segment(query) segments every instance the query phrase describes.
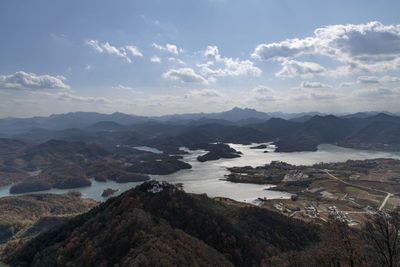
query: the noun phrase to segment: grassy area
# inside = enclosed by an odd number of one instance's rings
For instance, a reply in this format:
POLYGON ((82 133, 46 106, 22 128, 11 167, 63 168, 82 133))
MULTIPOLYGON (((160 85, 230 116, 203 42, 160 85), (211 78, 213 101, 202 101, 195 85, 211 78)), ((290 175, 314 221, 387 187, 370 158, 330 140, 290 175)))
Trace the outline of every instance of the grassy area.
POLYGON ((367 194, 369 193, 361 189, 354 187, 350 186, 346 186, 346 191, 349 192, 353 192, 359 194, 367 194))
POLYGON ((394 209, 394 205, 388 202, 387 202, 384 208, 386 209, 390 209, 393 210, 394 209))

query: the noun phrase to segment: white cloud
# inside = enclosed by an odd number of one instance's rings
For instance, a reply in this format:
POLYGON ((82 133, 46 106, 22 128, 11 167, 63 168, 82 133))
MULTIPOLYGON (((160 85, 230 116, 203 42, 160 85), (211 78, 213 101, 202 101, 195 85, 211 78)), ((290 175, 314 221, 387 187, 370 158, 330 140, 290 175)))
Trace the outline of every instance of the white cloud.
POLYGON ((284 78, 290 78, 298 76, 300 76, 303 78, 310 78, 314 76, 316 74, 320 74, 326 71, 326 69, 320 65, 314 62, 303 62, 292 60, 286 60, 281 63, 283 67, 280 71, 275 74, 277 77, 284 78))
POLYGON ((377 77, 373 76, 360 76, 357 78, 357 82, 359 83, 366 84, 374 84, 379 83, 379 81, 377 77))
POLYGON ((69 89, 70 87, 63 82, 67 79, 62 76, 38 75, 31 73, 27 73, 23 71, 19 71, 15 73, 10 75, 4 75, 0 76, 0 89, 16 89, 31 90, 54 89, 69 89))
POLYGON ((398 77, 389 76, 385 76, 381 78, 380 77, 380 82, 385 83, 393 83, 400 82, 400 78, 398 77))
POLYGON ((152 46, 157 49, 163 51, 167 51, 174 54, 178 55, 178 54, 183 52, 183 50, 182 48, 178 49, 176 45, 170 44, 168 44, 168 43, 164 46, 154 43, 153 42, 152 46))
POLYGON ((372 22, 365 24, 332 25, 315 29, 313 36, 301 39, 289 39, 276 43, 261 44, 257 46, 251 56, 263 60, 289 60, 305 54, 323 55, 331 58, 351 67, 346 69, 341 68, 336 74, 341 74, 348 75, 349 71, 357 69, 361 71, 379 72, 396 69, 400 68, 400 25, 384 25, 379 22, 372 22))
POLYGON ((178 49, 176 45, 168 44, 166 44, 166 49, 170 52, 175 54, 177 54, 175 55, 180 54, 178 53, 183 51, 181 50, 178 52, 178 49))
POLYGON ((103 49, 99 43, 98 40, 87 40, 86 39, 85 44, 91 47, 95 50, 100 53, 103 53, 103 49))
POLYGON ((105 52, 111 55, 115 55, 125 59, 128 63, 131 63, 131 59, 128 56, 124 48, 119 49, 114 46, 111 45, 107 42, 102 44, 102 48, 103 48, 105 52))
POLYGON ((142 92, 138 91, 131 87, 127 86, 125 86, 120 84, 117 86, 113 86, 112 89, 127 91, 129 91, 135 93, 140 93, 142 92))
POLYGON ((168 61, 180 63, 179 64, 185 65, 186 63, 180 59, 174 57, 170 57, 169 56, 168 61))
POLYGON ((143 55, 140 51, 137 46, 127 46, 125 47, 133 56, 137 56, 142 57, 143 55))
POLYGON ((171 69, 164 73, 162 77, 170 79, 172 80, 176 80, 185 83, 202 83, 206 84, 208 83, 207 79, 206 79, 200 75, 195 73, 195 71, 191 68, 182 68, 178 69, 171 69))
POLYGON ((86 70, 90 70, 93 69, 93 65, 87 64, 85 67, 86 70))
POLYGON ((204 51, 204 55, 206 58, 210 58, 211 59, 216 60, 220 59, 220 56, 219 51, 217 46, 207 46, 206 50, 204 51))
POLYGON ((332 88, 332 86, 330 86, 330 85, 319 82, 315 82, 303 81, 301 84, 301 88, 308 88, 312 89, 323 88, 332 88))
POLYGON ((278 43, 262 44, 258 45, 251 56, 258 59, 262 60, 266 60, 275 59, 279 60, 287 58, 293 58, 305 53, 310 53, 314 51, 314 45, 315 41, 313 38, 299 39, 289 39, 278 43))
POLYGON ((156 63, 161 63, 161 58, 155 55, 150 59, 151 62, 156 63))
POLYGON ((217 46, 207 46, 204 55, 207 59, 212 60, 204 64, 199 64, 196 66, 201 67, 200 73, 204 76, 214 79, 216 78, 214 77, 234 76, 244 75, 251 74, 255 76, 260 76, 262 72, 259 68, 254 66, 254 63, 249 60, 242 60, 224 57, 221 56, 217 46), (223 65, 223 68, 216 68, 212 69, 210 67, 215 65, 214 62, 218 63, 223 65))
POLYGON ((143 55, 136 46, 127 46, 118 48, 114 46, 107 42, 103 43, 101 43, 97 40, 87 40, 86 39, 85 44, 91 47, 97 52, 100 53, 105 53, 123 58, 124 59, 130 64, 133 60, 129 57, 128 52, 133 56, 143 56, 143 55))

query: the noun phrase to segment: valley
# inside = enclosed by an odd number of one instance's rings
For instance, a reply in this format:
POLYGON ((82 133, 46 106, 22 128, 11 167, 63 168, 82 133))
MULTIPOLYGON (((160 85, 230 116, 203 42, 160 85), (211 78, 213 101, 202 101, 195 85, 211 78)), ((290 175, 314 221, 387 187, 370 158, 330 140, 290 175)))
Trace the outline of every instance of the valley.
MULTIPOLYGON (((274 264, 289 252, 301 257, 320 242, 327 242, 318 228, 324 228, 333 220, 357 230, 363 229, 372 217, 395 212, 400 205, 400 153, 397 147, 396 126, 400 118, 382 113, 365 118, 341 118, 333 116, 312 116, 300 122, 276 118, 271 118, 263 122, 247 118, 249 122, 207 118, 164 121, 141 119, 142 121, 127 125, 101 120, 103 115, 96 115, 97 123, 87 125, 81 120, 77 126, 72 118, 69 125, 80 128, 63 129, 19 130, 19 134, 10 134, 9 128, 5 138, 0 138, 0 202, 4 201, 4 212, 0 224, 2 259, 13 265, 30 265, 26 246, 41 243, 47 252, 53 249, 44 247, 54 243, 53 234, 65 234, 65 244, 74 250, 76 239, 68 239, 72 229, 84 229, 96 232, 102 227, 111 234, 114 224, 121 224, 122 229, 112 246, 126 246, 128 241, 122 238, 132 225, 140 228, 144 236, 140 239, 135 230, 133 240, 149 240, 156 233, 161 236, 155 242, 164 248, 158 251, 163 259, 171 246, 180 251, 171 240, 177 238, 187 246, 194 241, 200 249, 194 254, 188 254, 183 258, 192 257, 204 263, 211 259, 224 265, 269 262, 274 264), (186 222, 197 211, 213 217, 225 216, 227 220, 217 221, 217 227, 227 227, 229 233, 222 233, 224 243, 208 238, 208 234, 219 235, 210 229, 203 233, 185 223, 177 224, 178 219, 186 222), (268 253, 258 252, 246 254, 247 239, 234 229, 239 226, 260 249, 269 249, 268 253), (114 205, 132 209, 128 214, 138 218, 124 226, 120 220, 128 215, 115 210, 114 205), (377 122, 383 122, 382 134, 374 133, 375 138, 370 138, 369 132, 377 122), (170 215, 158 214, 160 201, 166 201, 170 215), (290 237, 282 230, 277 230, 277 224, 295 227, 290 237), (263 227, 268 239, 260 239, 254 229, 263 227), (103 226, 86 221, 93 216, 99 216, 96 220, 105 220, 103 226), (244 213, 255 219, 251 222, 239 215, 244 213), (177 215, 180 205, 184 206, 182 218, 177 215), (143 223, 150 224, 151 228, 141 228, 143 223), (34 207, 32 212, 25 211, 26 207, 34 207), (280 231, 279 237, 274 236, 273 231, 280 231), (161 217, 168 222, 157 223, 161 217), (270 256, 274 254, 282 255, 275 259, 270 256), (205 242, 205 247, 195 242, 205 242), (200 210, 192 210, 197 204, 200 210), (103 214, 104 209, 111 211, 103 214), (114 219, 110 221, 110 213, 114 219)), ((59 259, 42 258, 46 260, 72 262, 68 255, 58 249, 59 259)), ((147 242, 128 245, 139 250, 153 248, 147 242)), ((105 246, 102 242, 84 236, 81 242, 105 246)), ((80 256, 82 260, 92 264, 87 250, 80 256)), ((139 260, 135 254, 124 250, 125 255, 139 260)), ((34 251, 38 265, 42 254, 34 251)), ((171 263, 181 256, 173 255, 171 263)), ((122 256, 116 252, 114 261, 122 256)), ((75 118, 86 114, 71 114, 75 118)))

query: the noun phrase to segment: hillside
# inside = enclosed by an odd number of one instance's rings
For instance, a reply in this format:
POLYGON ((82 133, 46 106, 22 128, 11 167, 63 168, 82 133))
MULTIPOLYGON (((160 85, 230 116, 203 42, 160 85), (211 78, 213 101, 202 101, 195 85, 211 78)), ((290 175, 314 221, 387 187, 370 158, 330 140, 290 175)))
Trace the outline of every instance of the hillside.
POLYGON ((377 121, 371 123, 367 126, 354 134, 349 136, 342 142, 340 142, 340 145, 351 147, 357 147, 374 149, 381 150, 389 150, 400 151, 400 123, 396 122, 386 121, 377 121))
POLYGON ((85 212, 98 204, 94 201, 89 199, 81 199, 79 194, 69 193, 71 194, 41 194, 12 197, 6 197, 0 198, 0 245, 11 239, 16 239, 30 235, 49 228, 58 223, 66 221, 66 216, 70 216, 85 212))
POLYGON ((155 182, 147 182, 116 197, 111 199, 83 215, 74 218, 67 223, 40 235, 7 257, 4 261, 13 266, 59 266, 63 265, 84 266, 115 266, 115 264, 126 266, 139 265, 144 266, 164 265, 232 266, 249 266, 267 264, 272 257, 286 251, 303 250, 319 240, 317 227, 269 211, 254 207, 242 207, 230 206, 210 199, 204 195, 190 195, 169 184, 159 184, 155 182))

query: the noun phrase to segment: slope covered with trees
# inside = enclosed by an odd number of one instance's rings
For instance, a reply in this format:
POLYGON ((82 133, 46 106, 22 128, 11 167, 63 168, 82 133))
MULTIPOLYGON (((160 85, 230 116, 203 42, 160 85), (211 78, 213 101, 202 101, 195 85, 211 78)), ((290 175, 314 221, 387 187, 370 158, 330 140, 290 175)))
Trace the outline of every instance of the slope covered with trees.
POLYGON ((267 263, 271 257, 282 252, 300 250, 319 240, 318 228, 300 221, 289 219, 279 214, 254 207, 232 207, 210 199, 204 195, 188 195, 173 185, 156 183, 152 181, 143 184, 117 197, 111 199, 85 214, 72 219, 68 223, 40 235, 6 258, 6 262, 14 266, 59 266, 63 265, 86 266, 131 266, 136 264, 149 266, 156 265, 186 265, 249 266, 267 263))
POLYGON ((86 213, 73 218, 67 222, 37 236, 24 244, 17 244, 3 256, 3 260, 12 266, 187 266, 355 266, 400 266, 400 240, 398 234, 400 227, 400 214, 398 210, 387 213, 379 213, 373 217, 360 229, 349 228, 347 224, 334 220, 317 225, 301 221, 264 209, 253 206, 229 204, 211 199, 204 195, 194 195, 183 192, 179 186, 150 181, 109 200, 86 213))

